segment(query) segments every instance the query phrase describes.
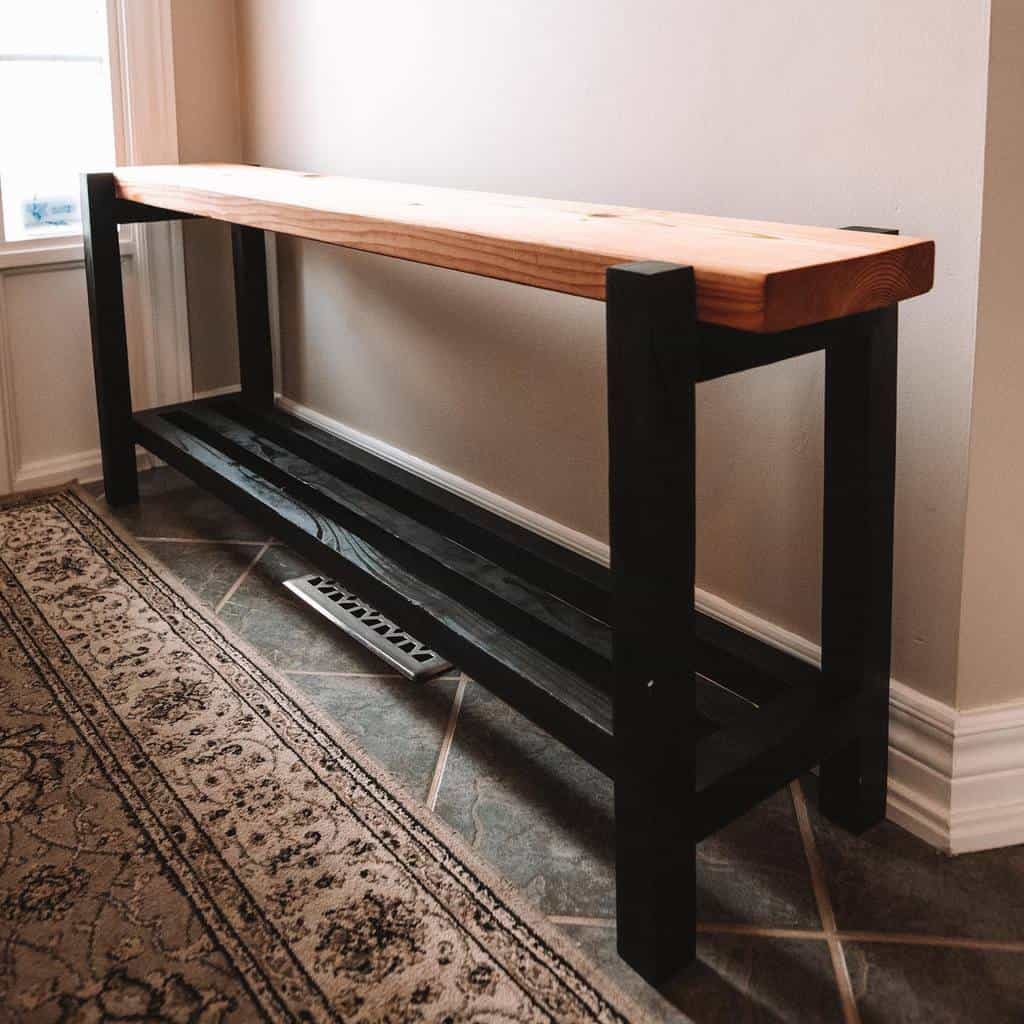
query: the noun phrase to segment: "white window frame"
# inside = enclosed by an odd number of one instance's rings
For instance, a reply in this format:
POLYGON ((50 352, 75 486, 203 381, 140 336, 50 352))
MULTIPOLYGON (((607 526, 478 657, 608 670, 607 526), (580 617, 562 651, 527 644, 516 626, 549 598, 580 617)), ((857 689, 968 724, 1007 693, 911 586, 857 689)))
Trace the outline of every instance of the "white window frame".
MULTIPOLYGON (((3 208, 0 204, 0 269, 15 269, 56 263, 75 262, 83 257, 81 231, 50 233, 42 237, 6 240, 3 229, 3 208)), ((124 98, 127 85, 121 73, 121 42, 118 26, 122 4, 114 0, 107 0, 108 71, 111 91, 114 151, 116 164, 129 164, 124 111, 126 106, 124 98)), ((133 254, 135 240, 129 231, 121 229, 122 253, 133 254)))
MULTIPOLYGON (((179 162, 170 0, 107 0, 109 59, 116 161, 124 165, 179 162)), ((143 336, 138 347, 144 364, 135 378, 134 405, 139 408, 191 399, 192 393, 181 221, 121 227, 121 254, 135 263, 133 276, 138 283, 143 336)), ((84 264, 84 249, 81 233, 0 243, 0 293, 3 273, 84 264)), ((3 325, 0 321, 0 350, 3 346, 3 325)))

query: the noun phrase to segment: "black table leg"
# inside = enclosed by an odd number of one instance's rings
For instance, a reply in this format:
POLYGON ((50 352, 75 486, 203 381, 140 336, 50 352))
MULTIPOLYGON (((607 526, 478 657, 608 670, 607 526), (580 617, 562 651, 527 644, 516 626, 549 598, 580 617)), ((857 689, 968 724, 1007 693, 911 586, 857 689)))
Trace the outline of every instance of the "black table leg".
POLYGON ((864 700, 859 738, 821 764, 821 809, 829 818, 858 832, 884 818, 886 805, 893 555, 893 516, 897 391, 897 310, 895 306, 856 317, 859 337, 850 337, 826 347, 824 532, 823 541, 822 648, 823 685, 829 693, 862 693, 864 700))
POLYGON ((695 844, 693 831, 694 773, 694 409, 696 366, 696 312, 693 268, 660 263, 636 263, 609 268, 607 275, 607 316, 610 519, 614 698, 617 943, 620 955, 650 982, 661 982, 695 955, 695 844))
POLYGON ((274 403, 274 384, 264 232, 258 229, 240 225, 232 225, 232 238, 241 388, 243 402, 256 410, 270 410, 274 403))
POLYGON ((115 207, 114 177, 109 173, 82 174, 81 206, 94 371, 105 494, 109 503, 114 506, 138 501, 138 485, 133 436, 131 395, 120 252, 115 207))

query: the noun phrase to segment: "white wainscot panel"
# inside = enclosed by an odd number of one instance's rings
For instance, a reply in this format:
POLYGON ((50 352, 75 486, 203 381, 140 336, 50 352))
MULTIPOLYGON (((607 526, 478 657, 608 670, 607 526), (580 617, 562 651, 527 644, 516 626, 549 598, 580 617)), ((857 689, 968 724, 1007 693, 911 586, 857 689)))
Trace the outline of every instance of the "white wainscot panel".
MULTIPOLYGON (((99 477, 100 469, 85 274, 82 264, 77 263, 18 270, 0 275, 2 291, 0 343, 5 349, 0 370, 6 377, 4 390, 7 461, 6 488, 16 491, 47 486, 75 477, 85 481, 99 477)), ((126 313, 133 370, 133 394, 147 394, 141 349, 139 315, 133 260, 124 259, 126 313)))

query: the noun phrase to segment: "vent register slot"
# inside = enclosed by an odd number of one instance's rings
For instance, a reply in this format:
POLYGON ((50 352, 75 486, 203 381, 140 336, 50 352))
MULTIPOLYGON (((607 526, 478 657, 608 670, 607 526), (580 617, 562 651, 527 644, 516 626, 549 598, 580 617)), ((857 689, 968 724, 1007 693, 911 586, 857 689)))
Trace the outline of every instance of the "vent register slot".
POLYGON ((421 681, 429 679, 451 669, 452 664, 401 629, 393 622, 334 580, 313 574, 285 581, 284 586, 307 604, 411 680, 421 681))

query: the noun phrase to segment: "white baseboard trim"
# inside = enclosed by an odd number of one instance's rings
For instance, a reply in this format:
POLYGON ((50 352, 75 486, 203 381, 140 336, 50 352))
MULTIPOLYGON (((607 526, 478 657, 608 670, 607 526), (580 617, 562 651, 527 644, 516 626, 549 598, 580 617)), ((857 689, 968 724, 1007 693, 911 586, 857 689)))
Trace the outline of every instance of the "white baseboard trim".
MULTIPOLYGON (((40 489, 57 485, 76 478, 81 483, 91 482, 102 478, 101 451, 97 448, 44 459, 32 460, 17 467, 14 477, 13 490, 17 492, 40 489)), ((137 455, 138 470, 146 470, 158 464, 158 460, 147 452, 140 450, 137 455)))
MULTIPOLYGON (((1024 843, 1024 702, 1016 702, 963 712, 921 693, 894 678, 890 680, 889 787, 887 818, 947 853, 957 854, 1024 843)), ((820 665, 820 646, 698 587, 695 603, 700 610, 812 664, 820 665)))
POLYGON ((196 400, 203 400, 230 394, 235 394, 240 392, 240 386, 237 384, 231 384, 202 390, 193 392, 193 398, 196 400))
MULTIPOLYGON (((961 712, 894 679, 891 683, 891 698, 888 818, 943 851, 956 854, 1024 842, 1024 702, 961 712)), ((284 410, 375 455, 595 561, 608 564, 608 544, 555 521, 387 443, 374 438, 282 395, 277 402, 284 410)), ((820 664, 820 647, 812 641, 698 587, 694 599, 699 610, 812 664, 820 664)), ((230 386, 203 393, 204 397, 238 390, 230 386)))
POLYGON ((1024 843, 1024 701, 959 712, 904 687, 897 693, 894 687, 891 747, 889 817, 948 852, 955 854, 1024 843))
POLYGON ((428 481, 444 488, 511 521, 593 560, 607 564, 609 556, 608 544, 575 530, 400 449, 370 436, 280 394, 277 400, 278 407, 293 415, 428 481))

